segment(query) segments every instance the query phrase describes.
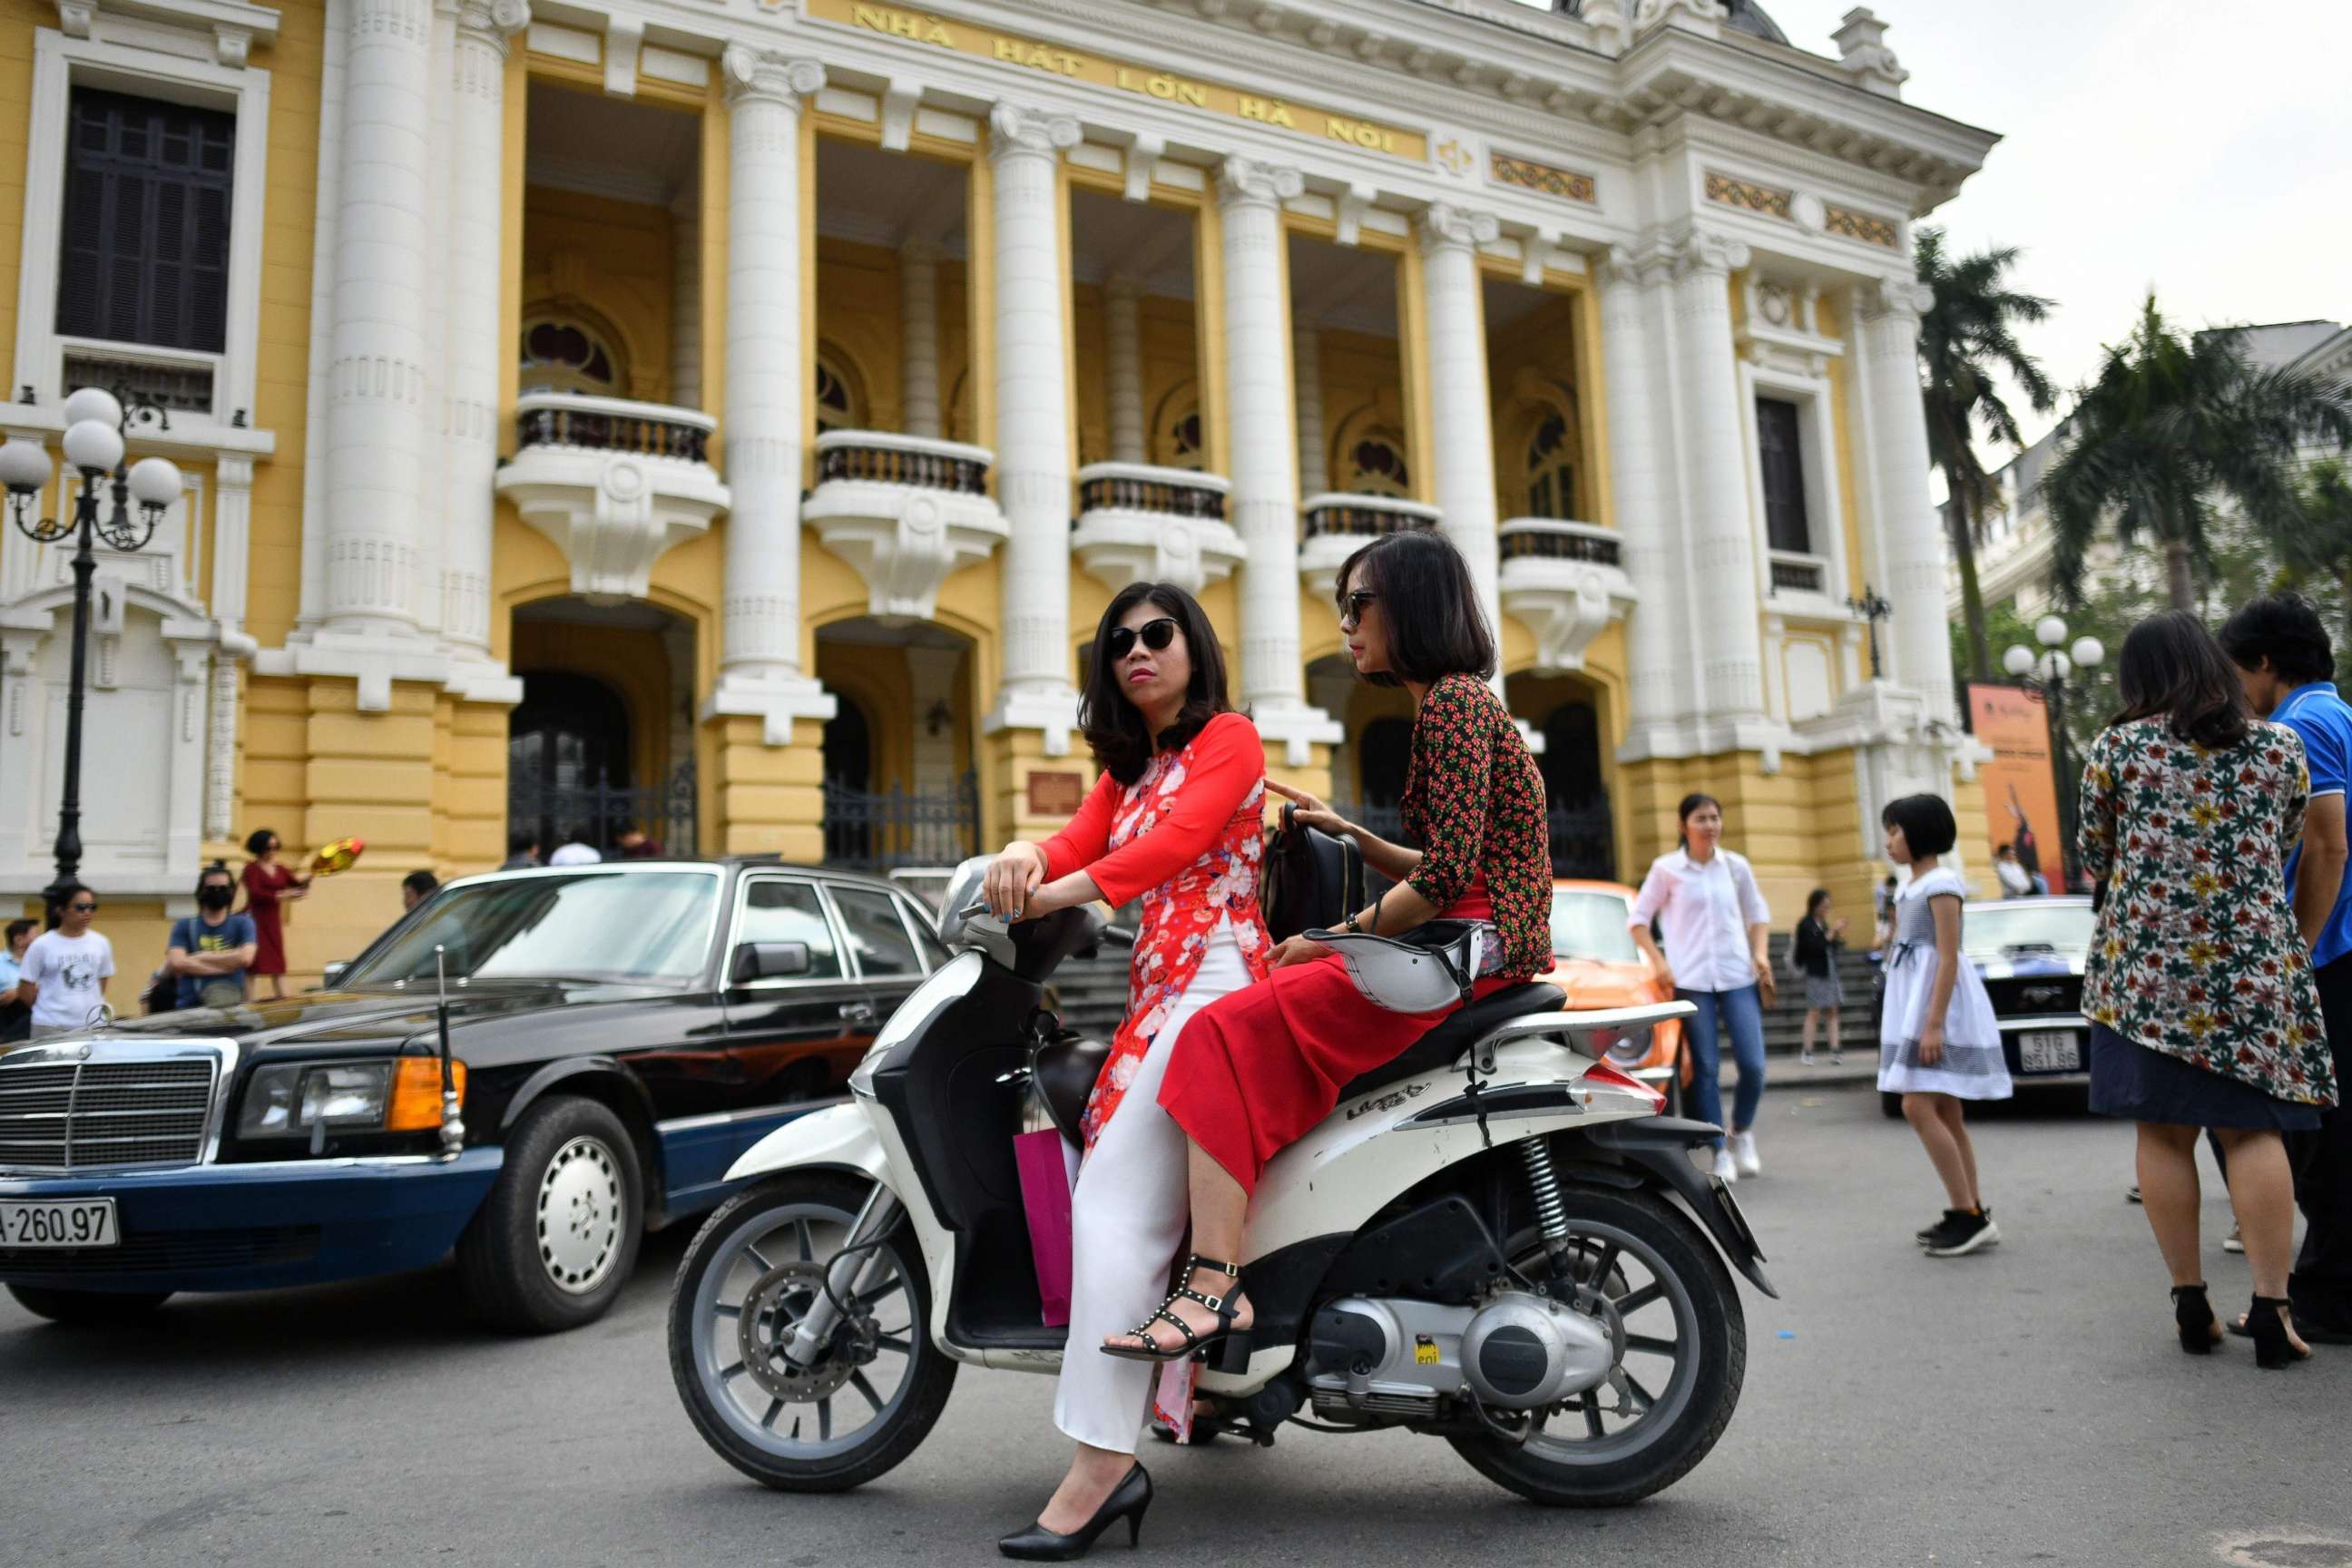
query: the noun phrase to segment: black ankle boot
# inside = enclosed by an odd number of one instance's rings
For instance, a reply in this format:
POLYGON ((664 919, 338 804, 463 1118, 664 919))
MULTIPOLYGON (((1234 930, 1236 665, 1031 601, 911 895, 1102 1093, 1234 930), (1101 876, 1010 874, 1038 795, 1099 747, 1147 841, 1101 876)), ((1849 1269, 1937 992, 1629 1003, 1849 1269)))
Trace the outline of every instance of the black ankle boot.
POLYGON ((2218 1322, 2207 1299, 2207 1286, 2201 1281, 2196 1285, 2172 1288, 2170 1293, 2175 1308, 2176 1322, 2181 1348, 2187 1353, 2201 1355, 2210 1353, 2215 1344, 2213 1331, 2218 1322))
POLYGON ((1129 1525, 1131 1548, 1138 1544, 1141 1520, 1154 1495, 1151 1481, 1144 1467, 1137 1462, 1114 1488, 1092 1517, 1076 1531, 1065 1534, 1048 1531, 1041 1523, 999 1540, 999 1552, 1007 1558, 1032 1561, 1067 1561, 1084 1557, 1098 1536, 1123 1517, 1129 1525))

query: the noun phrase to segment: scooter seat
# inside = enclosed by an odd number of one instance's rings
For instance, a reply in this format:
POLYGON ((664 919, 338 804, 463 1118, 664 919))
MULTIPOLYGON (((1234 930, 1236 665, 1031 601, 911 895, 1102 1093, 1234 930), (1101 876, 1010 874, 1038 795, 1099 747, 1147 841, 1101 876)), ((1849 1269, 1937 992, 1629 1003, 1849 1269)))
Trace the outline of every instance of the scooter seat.
POLYGON ((1534 1013, 1559 1010, 1565 1004, 1561 989, 1547 982, 1532 981, 1495 991, 1452 1014, 1394 1058, 1349 1082, 1339 1093, 1342 1101, 1394 1081, 1448 1067, 1481 1037, 1513 1019, 1534 1013))

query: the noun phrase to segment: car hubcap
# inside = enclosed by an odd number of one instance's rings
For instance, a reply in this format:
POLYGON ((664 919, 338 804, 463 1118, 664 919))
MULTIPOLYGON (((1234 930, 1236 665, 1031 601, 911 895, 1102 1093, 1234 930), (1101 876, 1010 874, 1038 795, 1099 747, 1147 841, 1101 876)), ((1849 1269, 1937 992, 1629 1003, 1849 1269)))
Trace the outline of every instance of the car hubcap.
POLYGON ((537 1228, 541 1258, 550 1279, 561 1289, 575 1295, 593 1290, 612 1274, 617 1261, 623 1227, 623 1186, 616 1161, 602 1140, 580 1135, 564 1143, 549 1162, 542 1177, 538 1198, 537 1228))

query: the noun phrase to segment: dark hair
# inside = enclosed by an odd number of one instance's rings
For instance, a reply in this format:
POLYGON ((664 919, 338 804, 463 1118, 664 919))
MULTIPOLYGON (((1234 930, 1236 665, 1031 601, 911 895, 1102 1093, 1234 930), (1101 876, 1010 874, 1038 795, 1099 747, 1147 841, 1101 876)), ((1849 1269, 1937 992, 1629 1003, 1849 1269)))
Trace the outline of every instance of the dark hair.
MULTIPOLYGON (((1719 814, 1722 809, 1720 801, 1705 792, 1693 792, 1685 795, 1677 805, 1676 816, 1678 826, 1685 824, 1693 814, 1706 806, 1714 806, 1719 814)), ((1687 832, 1678 831, 1678 843, 1687 848, 1687 832)))
POLYGON ((2218 635, 2219 645, 2233 662, 2247 669, 2258 669, 2266 658, 2278 677, 2298 686, 2331 679, 2336 671, 2332 644, 2316 608, 2300 594, 2276 593, 2252 599, 2229 617, 2218 635))
POLYGON ((257 858, 267 851, 271 840, 279 837, 273 830, 265 827, 255 830, 244 842, 247 854, 257 858))
POLYGON ((2108 721, 2113 725, 2161 716, 2177 737, 2210 749, 2241 744, 2249 732, 2251 718, 2243 690, 2221 648, 2198 619, 2187 612, 2176 610, 2154 615, 2137 625, 2125 638, 2118 661, 2117 682, 2124 707, 2108 721))
POLYGON ((2013 843, 2005 841, 1996 846, 1996 856, 2009 854, 2013 852, 2014 847, 2013 843))
POLYGON ((46 891, 54 891, 57 895, 51 908, 60 921, 66 909, 79 895, 89 894, 95 901, 98 897, 95 889, 78 880, 46 891))
POLYGON ((1953 849, 1958 838, 1958 825, 1948 805, 1938 796, 1921 793, 1890 801, 1881 811, 1882 826, 1900 828, 1912 857, 1940 856, 1953 849))
POLYGON ((1817 888, 1809 894, 1806 902, 1806 914, 1809 919, 1814 917, 1822 905, 1829 901, 1831 898, 1830 889, 1823 888, 1817 888))
POLYGON ((18 936, 27 931, 37 929, 40 922, 31 918, 21 918, 8 921, 5 928, 5 940, 7 944, 13 945, 18 936))
POLYGON ((1214 716, 1231 710, 1223 655, 1204 612, 1190 593, 1170 583, 1134 583, 1115 594, 1098 623, 1078 711, 1080 726, 1098 766, 1126 785, 1137 782, 1157 750, 1181 748, 1214 716), (1122 692, 1108 641, 1122 618, 1138 605, 1147 601, 1176 620, 1192 668, 1184 702, 1173 723, 1156 736, 1150 733, 1144 715, 1122 692))
POLYGON ((1356 551, 1344 561, 1336 578, 1335 598, 1342 607, 1356 586, 1368 586, 1379 595, 1389 637, 1388 670, 1365 677, 1371 684, 1394 687, 1408 679, 1425 684, 1453 673, 1469 673, 1486 680, 1497 668, 1496 642, 1486 622, 1466 562, 1448 539, 1425 530, 1407 530, 1381 535, 1356 551))
POLYGON ((200 871, 196 890, 200 895, 207 880, 215 874, 227 878, 233 889, 236 879, 224 860, 215 858, 200 871))
POLYGON ((538 833, 529 830, 519 830, 509 834, 508 841, 509 857, 528 854, 539 847, 540 840, 538 833))
POLYGON ((419 868, 409 873, 403 879, 402 885, 404 889, 414 891, 421 898, 428 896, 438 889, 439 884, 431 870, 419 868))

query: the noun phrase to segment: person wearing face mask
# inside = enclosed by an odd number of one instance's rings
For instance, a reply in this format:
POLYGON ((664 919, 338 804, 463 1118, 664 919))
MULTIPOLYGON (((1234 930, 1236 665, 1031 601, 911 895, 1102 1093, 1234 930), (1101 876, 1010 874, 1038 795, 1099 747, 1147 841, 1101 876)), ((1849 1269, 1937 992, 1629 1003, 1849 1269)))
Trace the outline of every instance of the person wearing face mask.
POLYGON ((257 953, 257 934, 252 916, 230 911, 236 897, 236 880, 224 863, 216 860, 203 871, 195 893, 199 912, 174 922, 164 966, 177 980, 176 1005, 182 1008, 236 1005, 247 995, 247 974, 257 953))

